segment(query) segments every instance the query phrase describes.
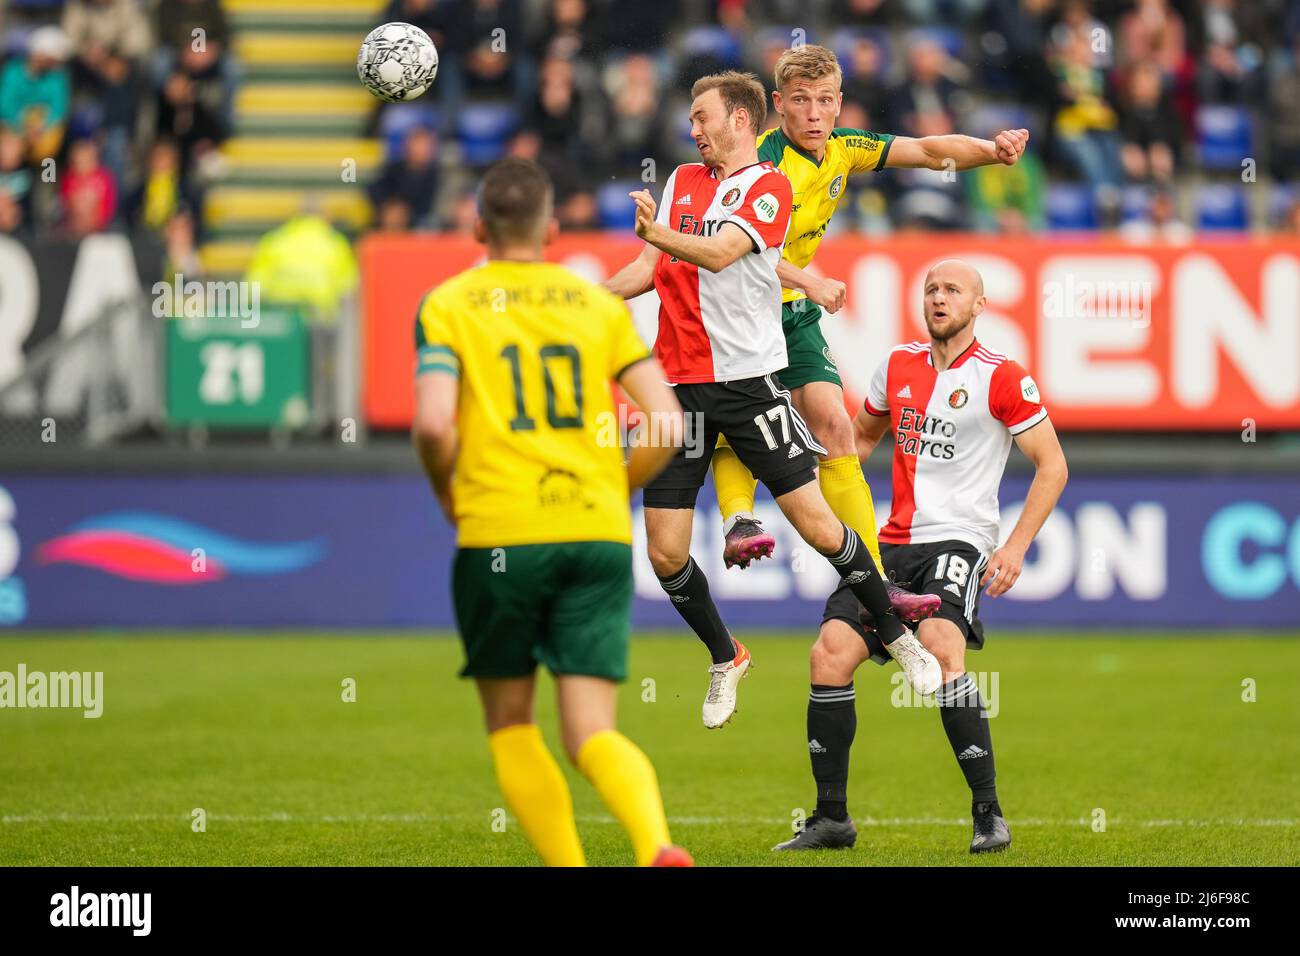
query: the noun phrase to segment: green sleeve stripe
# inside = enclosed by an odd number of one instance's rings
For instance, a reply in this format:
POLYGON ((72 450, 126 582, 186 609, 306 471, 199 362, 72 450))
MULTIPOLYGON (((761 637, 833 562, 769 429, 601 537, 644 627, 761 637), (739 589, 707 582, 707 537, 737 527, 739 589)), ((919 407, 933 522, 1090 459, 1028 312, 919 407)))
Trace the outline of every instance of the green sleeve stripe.
POLYGON ((445 370, 458 375, 460 370, 460 360, 450 348, 440 345, 427 345, 420 348, 417 353, 417 371, 421 372, 433 369, 445 370))
POLYGON ((879 159, 875 167, 876 171, 884 169, 888 155, 894 139, 894 134, 884 134, 880 137, 884 142, 884 146, 879 159))
POLYGON ((416 372, 417 376, 432 372, 439 372, 452 375, 454 377, 459 377, 459 369, 449 364, 444 364, 440 362, 429 362, 427 363, 422 363, 416 372))

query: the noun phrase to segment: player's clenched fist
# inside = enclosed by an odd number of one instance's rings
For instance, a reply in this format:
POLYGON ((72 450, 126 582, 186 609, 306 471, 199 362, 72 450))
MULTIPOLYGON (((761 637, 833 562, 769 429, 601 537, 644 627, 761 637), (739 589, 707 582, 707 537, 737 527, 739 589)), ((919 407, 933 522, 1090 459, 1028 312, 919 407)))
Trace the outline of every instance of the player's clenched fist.
POLYGON ((1001 131, 994 139, 995 148, 998 161, 1006 165, 1015 165, 1024 152, 1029 139, 1029 133, 1027 129, 1001 131))
POLYGON ((830 278, 824 278, 808 285, 804 290, 811 300, 828 314, 834 314, 845 305, 847 293, 847 287, 844 282, 830 278))
POLYGON ((643 239, 647 239, 649 233, 655 222, 656 204, 654 199, 648 190, 642 189, 629 194, 636 204, 636 219, 635 228, 637 236, 643 239))

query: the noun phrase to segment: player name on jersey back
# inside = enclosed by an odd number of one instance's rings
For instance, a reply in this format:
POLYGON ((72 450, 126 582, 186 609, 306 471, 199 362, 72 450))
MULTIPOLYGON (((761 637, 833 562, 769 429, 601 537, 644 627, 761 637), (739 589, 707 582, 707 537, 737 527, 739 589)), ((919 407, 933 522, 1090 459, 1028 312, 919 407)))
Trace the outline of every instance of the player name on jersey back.
POLYGON ((673 384, 729 381, 763 376, 788 365, 781 323, 781 287, 775 273, 788 227, 792 202, 789 180, 770 163, 758 162, 720 181, 715 170, 701 163, 680 165, 669 177, 656 215, 659 223, 681 233, 704 237, 716 237, 729 223, 745 232, 753 248, 717 274, 663 253, 655 266, 654 281, 661 303, 655 352, 673 384))
POLYGON ((449 279, 425 297, 416 319, 417 373, 447 374, 459 377, 458 421, 459 453, 452 485, 459 544, 467 548, 578 541, 632 541, 626 470, 618 442, 607 439, 614 408, 609 382, 649 354, 622 300, 555 263, 492 260, 449 279))
POLYGON ((942 373, 933 368, 929 343, 916 342, 894 348, 872 377, 864 407, 870 414, 890 417, 896 441, 893 462, 893 499, 889 521, 879 534, 880 541, 897 544, 925 543, 954 539, 968 541, 989 554, 997 545, 1000 514, 997 494, 1013 438, 1048 417, 1036 385, 1021 365, 974 342, 942 373))

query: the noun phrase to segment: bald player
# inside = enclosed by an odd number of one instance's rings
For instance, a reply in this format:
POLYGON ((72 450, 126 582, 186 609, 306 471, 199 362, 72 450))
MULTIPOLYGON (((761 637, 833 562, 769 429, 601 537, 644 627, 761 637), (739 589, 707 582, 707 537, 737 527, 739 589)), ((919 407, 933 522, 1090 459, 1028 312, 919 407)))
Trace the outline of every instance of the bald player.
MULTIPOLYGON (((1020 575, 1027 550, 1057 502, 1067 480, 1066 460, 1034 379, 1020 364, 979 344, 974 326, 986 303, 982 278, 974 268, 961 260, 944 260, 932 266, 924 282, 923 311, 930 339, 895 347, 872 377, 865 402, 853 423, 859 460, 865 462, 889 429, 893 431, 892 514, 879 536, 884 569, 894 580, 918 594, 936 594, 942 602, 937 613, 915 625, 920 642, 940 661, 943 682, 936 696, 942 725, 972 796, 972 854, 1006 849, 1011 837, 996 792, 993 749, 985 704, 965 664, 965 650, 982 648, 985 634, 978 617, 980 588, 995 599, 1011 589, 1020 575), (999 487, 1013 440, 1036 469, 1020 517, 1006 540, 999 546, 999 487)), ((807 720, 810 758, 818 793, 817 808, 800 832, 774 850, 852 847, 857 831, 846 810, 849 755, 856 727, 853 674, 865 660, 889 661, 851 592, 840 586, 828 599, 819 636, 810 656, 811 688, 807 720)))

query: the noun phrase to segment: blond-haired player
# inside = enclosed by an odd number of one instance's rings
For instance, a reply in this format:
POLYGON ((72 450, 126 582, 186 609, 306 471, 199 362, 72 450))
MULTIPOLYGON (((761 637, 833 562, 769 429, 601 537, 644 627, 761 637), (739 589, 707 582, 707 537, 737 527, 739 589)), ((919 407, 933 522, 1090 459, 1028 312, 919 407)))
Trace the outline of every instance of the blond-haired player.
MULTIPOLYGON (((773 104, 781 119, 780 126, 764 133, 758 140, 758 159, 775 164, 791 180, 793 196, 791 222, 777 273, 783 288, 782 322, 789 364, 777 377, 792 394, 794 405, 827 453, 819 456, 819 480, 823 495, 838 518, 859 533, 879 568, 881 563, 872 498, 856 454, 852 424, 846 411, 841 380, 835 362, 819 326, 822 310, 833 314, 846 304, 846 283, 806 272, 852 174, 889 168, 967 169, 992 164, 1014 165, 1023 153, 1030 134, 1024 129, 1002 131, 992 141, 958 134, 913 138, 834 126, 842 105, 842 73, 834 53, 822 46, 807 45, 785 51, 775 65, 773 104)), ((751 560, 771 554, 775 542, 753 515, 755 479, 724 441, 713 457, 713 472, 726 535, 724 558, 728 566, 746 567, 751 560)), ((915 594, 888 584, 892 605, 905 620, 915 620, 935 612, 934 595, 915 594)))

